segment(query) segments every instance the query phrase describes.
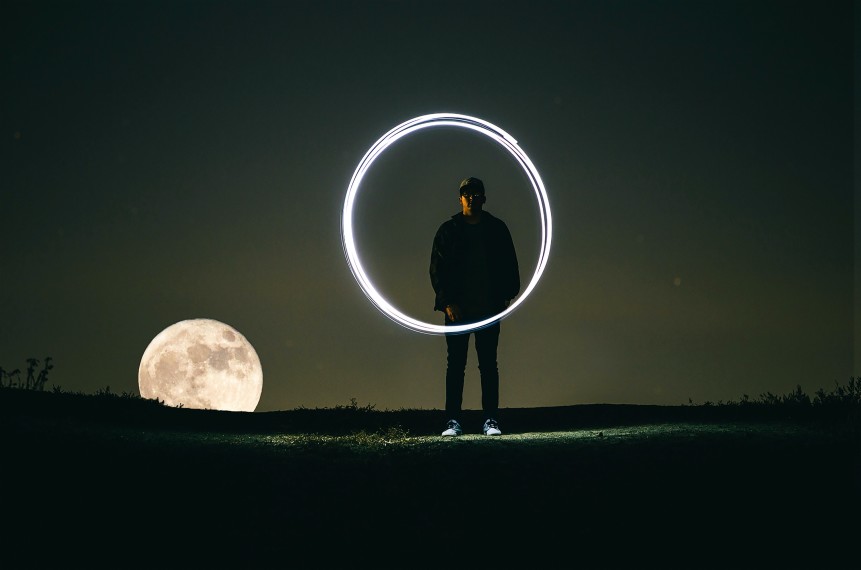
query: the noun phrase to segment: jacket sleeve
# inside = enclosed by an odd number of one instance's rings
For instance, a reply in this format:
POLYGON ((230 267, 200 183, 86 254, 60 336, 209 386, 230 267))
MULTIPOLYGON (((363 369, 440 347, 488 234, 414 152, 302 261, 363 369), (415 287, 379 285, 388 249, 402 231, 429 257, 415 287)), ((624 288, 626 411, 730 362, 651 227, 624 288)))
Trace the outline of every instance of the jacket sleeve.
POLYGON ((510 231, 503 222, 502 227, 501 245, 503 250, 504 268, 503 281, 504 279, 504 292, 505 300, 508 301, 516 297, 520 290, 521 282, 520 284, 519 268, 516 253, 510 231))
POLYGON ((430 263, 429 272, 431 283, 435 293, 435 299, 434 310, 444 311, 449 302, 449 295, 451 276, 450 259, 447 250, 448 243, 447 243, 445 227, 441 226, 438 230, 434 238, 430 259, 430 263))

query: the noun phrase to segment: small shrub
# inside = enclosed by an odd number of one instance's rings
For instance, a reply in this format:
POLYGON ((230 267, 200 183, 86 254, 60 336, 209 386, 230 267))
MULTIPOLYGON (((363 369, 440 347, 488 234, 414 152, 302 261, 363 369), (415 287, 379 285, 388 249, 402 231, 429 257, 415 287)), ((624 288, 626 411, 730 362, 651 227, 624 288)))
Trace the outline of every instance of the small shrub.
POLYGON ((112 398, 117 396, 113 393, 112 393, 109 384, 104 389, 98 388, 94 394, 96 397, 112 398))
POLYGON ((374 410, 375 406, 376 405, 370 404, 360 407, 357 402, 357 398, 350 398, 350 404, 346 405, 336 405, 335 408, 337 410, 343 410, 363 412, 370 412, 374 410))
POLYGON ((799 384, 794 390, 784 395, 777 395, 770 392, 761 393, 756 399, 752 399, 748 394, 743 394, 739 400, 719 401, 715 403, 708 401, 697 405, 692 399, 688 398, 688 405, 708 407, 769 407, 789 409, 810 409, 836 407, 856 407, 861 406, 861 377, 850 377, 847 385, 844 386, 835 381, 835 387, 830 393, 818 388, 812 400, 805 392, 799 384))
POLYGON ((9 372, 0 367, 0 388, 15 388, 38 391, 43 391, 48 378, 48 374, 53 367, 52 361, 52 357, 45 357, 42 369, 36 374, 36 370, 41 360, 34 358, 25 359, 28 364, 26 378, 22 381, 20 368, 9 372))
POLYGON ((849 379, 847 386, 842 386, 835 380, 835 389, 829 393, 820 388, 815 394, 813 405, 817 406, 842 405, 856 406, 861 405, 861 377, 853 377, 849 379))

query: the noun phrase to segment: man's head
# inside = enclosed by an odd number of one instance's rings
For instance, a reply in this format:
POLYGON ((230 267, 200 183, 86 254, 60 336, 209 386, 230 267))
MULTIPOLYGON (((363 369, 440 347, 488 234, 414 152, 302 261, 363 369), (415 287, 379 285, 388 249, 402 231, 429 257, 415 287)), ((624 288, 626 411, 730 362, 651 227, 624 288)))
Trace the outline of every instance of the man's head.
POLYGON ((480 196, 484 197, 485 191, 483 183, 480 179, 474 177, 470 177, 461 181, 459 190, 461 196, 469 195, 472 196, 480 196))
POLYGON ((480 216, 482 210, 482 206, 486 200, 483 182, 479 178, 470 177, 463 180, 460 184, 460 201, 464 216, 480 216))

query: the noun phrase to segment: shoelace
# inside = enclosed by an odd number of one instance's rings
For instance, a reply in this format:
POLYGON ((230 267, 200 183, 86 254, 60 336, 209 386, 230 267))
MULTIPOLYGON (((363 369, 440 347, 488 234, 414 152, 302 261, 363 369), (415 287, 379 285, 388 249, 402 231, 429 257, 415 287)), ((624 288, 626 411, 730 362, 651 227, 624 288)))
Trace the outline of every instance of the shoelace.
POLYGON ((494 420, 487 420, 485 423, 485 430, 487 430, 493 428, 498 428, 498 423, 494 420))

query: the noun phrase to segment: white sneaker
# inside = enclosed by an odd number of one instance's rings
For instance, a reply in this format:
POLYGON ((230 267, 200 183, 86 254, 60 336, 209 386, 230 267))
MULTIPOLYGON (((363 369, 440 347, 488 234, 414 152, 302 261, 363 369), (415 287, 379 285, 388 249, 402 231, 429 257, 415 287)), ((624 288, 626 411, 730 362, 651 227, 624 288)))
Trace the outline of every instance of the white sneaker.
POLYGON ((490 418, 486 420, 483 427, 483 431, 484 435, 491 436, 498 436, 502 434, 497 422, 495 419, 490 418))
POLYGON ((459 423, 455 420, 449 420, 447 424, 447 429, 440 434, 447 437, 458 436, 462 435, 462 429, 459 423))

